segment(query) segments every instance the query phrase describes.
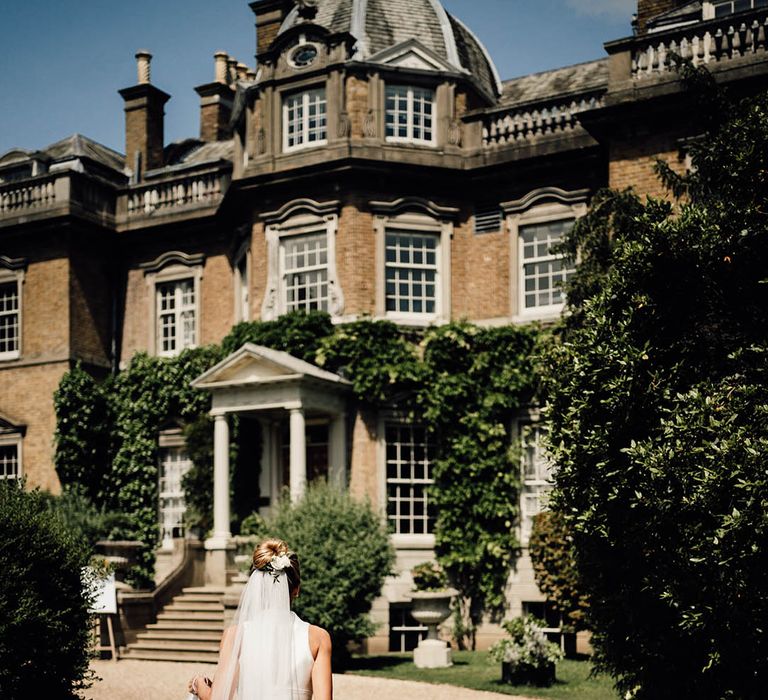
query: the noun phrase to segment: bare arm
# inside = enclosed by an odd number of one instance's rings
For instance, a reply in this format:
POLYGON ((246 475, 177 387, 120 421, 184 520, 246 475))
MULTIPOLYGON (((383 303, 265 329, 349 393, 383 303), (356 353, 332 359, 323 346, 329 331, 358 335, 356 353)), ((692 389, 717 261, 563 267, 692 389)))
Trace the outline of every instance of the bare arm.
MULTIPOLYGON (((222 683, 224 674, 228 664, 235 638, 236 627, 229 627, 223 634, 220 646, 219 659, 214 678, 214 680, 218 677, 222 683)), ((202 677, 198 677, 197 685, 197 694, 200 700, 211 700, 213 689, 204 681, 202 677)), ((237 671, 232 686, 232 696, 238 687, 237 671)))
POLYGON ((313 692, 312 700, 332 700, 333 696, 331 661, 332 644, 330 636, 326 630, 314 626, 310 628, 312 636, 311 643, 313 653, 317 649, 311 675, 313 692))

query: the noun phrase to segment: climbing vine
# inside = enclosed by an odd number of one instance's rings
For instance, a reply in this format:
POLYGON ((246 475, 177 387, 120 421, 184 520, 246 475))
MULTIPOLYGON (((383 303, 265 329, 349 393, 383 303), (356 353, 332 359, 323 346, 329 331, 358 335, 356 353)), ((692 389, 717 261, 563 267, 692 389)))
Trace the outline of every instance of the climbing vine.
MULTIPOLYGON (((437 510, 436 537, 438 560, 462 594, 460 632, 469 643, 482 610, 498 610, 503 606, 505 582, 516 555, 515 527, 518 516, 518 471, 510 430, 515 411, 532 397, 534 382, 529 356, 537 334, 534 329, 509 327, 482 329, 467 323, 454 323, 420 333, 408 332, 387 321, 363 320, 335 327, 326 313, 291 314, 270 322, 241 323, 217 346, 188 350, 174 359, 136 355, 124 372, 100 385, 78 367, 66 375, 57 393, 57 468, 71 480, 88 480, 88 470, 101 474, 99 492, 114 507, 133 515, 136 537, 146 545, 139 566, 132 574, 133 583, 146 586, 151 582, 157 541, 158 431, 167 426, 182 426, 193 467, 184 479, 188 524, 205 532, 212 526, 212 425, 209 416, 210 394, 190 387, 190 381, 247 342, 279 349, 348 378, 358 404, 369 407, 392 406, 428 428, 436 448, 435 483, 430 496, 437 510), (100 416, 92 427, 82 417, 100 416)), ((260 454, 260 431, 238 430, 238 418, 232 417, 233 532, 241 519, 258 507, 258 471, 253 469, 253 454, 260 454)))
POLYGON ((516 412, 532 399, 535 383, 530 357, 537 335, 533 327, 480 328, 466 323, 454 323, 429 331, 424 340, 424 380, 418 398, 424 419, 437 443, 437 456, 433 471, 435 483, 430 493, 437 512, 435 531, 437 558, 461 594, 455 618, 455 632, 459 644, 474 647, 474 633, 483 612, 498 613, 503 610, 505 585, 518 551, 515 533, 519 512, 519 456, 513 444, 512 425, 516 412))

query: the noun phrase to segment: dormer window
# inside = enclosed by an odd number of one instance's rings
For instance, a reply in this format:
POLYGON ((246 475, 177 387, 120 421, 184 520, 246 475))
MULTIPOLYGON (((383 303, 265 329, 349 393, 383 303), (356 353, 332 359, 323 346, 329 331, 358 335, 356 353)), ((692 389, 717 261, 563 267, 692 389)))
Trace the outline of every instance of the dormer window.
POLYGON ((386 89, 386 104, 385 131, 387 141, 418 144, 432 146, 435 142, 434 116, 435 108, 435 92, 431 89, 411 86, 395 85, 388 85, 386 89))
POLYGON ((326 144, 327 140, 327 104, 325 87, 286 95, 283 100, 283 140, 284 152, 326 144))

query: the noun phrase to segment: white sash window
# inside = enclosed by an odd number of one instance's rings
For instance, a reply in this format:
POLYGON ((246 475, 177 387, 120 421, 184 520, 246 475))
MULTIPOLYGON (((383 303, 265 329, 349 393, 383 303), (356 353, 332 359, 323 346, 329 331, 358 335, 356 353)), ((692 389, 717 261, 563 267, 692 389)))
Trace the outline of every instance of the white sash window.
POLYGON ((327 144, 327 108, 326 93, 324 87, 285 96, 283 100, 283 144, 285 152, 319 145, 327 144))
POLYGON ((411 86, 389 85, 386 89, 386 99, 385 132, 387 141, 431 145, 435 144, 434 114, 435 110, 435 95, 433 90, 411 86))
POLYGON ((157 316, 157 332, 158 354, 162 356, 175 356, 184 349, 196 346, 197 331, 195 283, 193 278, 160 283, 156 288, 157 316))

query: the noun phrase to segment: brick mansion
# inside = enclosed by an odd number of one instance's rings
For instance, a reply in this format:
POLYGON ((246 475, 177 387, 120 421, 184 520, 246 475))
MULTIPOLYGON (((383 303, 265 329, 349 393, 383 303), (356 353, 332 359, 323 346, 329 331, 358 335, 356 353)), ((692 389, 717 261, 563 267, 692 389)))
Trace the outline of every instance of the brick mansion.
MULTIPOLYGON (((26 478, 28 485, 56 492, 61 488, 53 461, 54 393, 64 374, 78 362, 97 378, 121 371, 138 351, 169 358, 188 348, 219 342, 238 321, 270 320, 290 311, 325 310, 338 323, 366 317, 389 320, 412 330, 463 318, 480 325, 523 324, 557 319, 564 306, 561 284, 571 271, 551 250, 603 186, 663 196, 654 168, 659 157, 683 172, 691 133, 690 104, 670 58, 676 53, 708 67, 718 81, 746 92, 767 84, 768 0, 639 0, 633 34, 604 44, 605 58, 505 81, 481 41, 437 0, 253 0, 256 28, 255 65, 248 66, 221 52, 213 56, 212 81, 200 83, 200 135, 170 144, 164 141, 164 107, 170 96, 151 82, 151 54, 138 52, 136 85, 124 87, 125 154, 77 134, 36 151, 14 150, 0 155, 0 479, 26 478)), ((388 582, 373 614, 381 624, 370 650, 410 649, 419 632, 408 613, 409 569, 434 555, 428 494, 431 446, 423 427, 401 421, 395 405, 369 421, 357 414, 344 379, 288 355, 247 345, 194 381, 211 394, 215 427, 214 528, 205 544, 204 583, 225 588, 229 581, 228 421, 233 412, 261 425, 260 494, 267 514, 284 483, 299 498, 310 476, 318 474, 379 504, 390 522, 399 573, 388 582)), ((524 443, 519 534, 524 550, 509 585, 510 609, 544 612, 525 549, 531 522, 549 490, 549 466, 538 447, 537 413, 532 409, 512 418, 524 443)), ((158 428, 159 524, 163 549, 176 554, 184 534, 181 477, 190 464, 180 432, 158 428)))

